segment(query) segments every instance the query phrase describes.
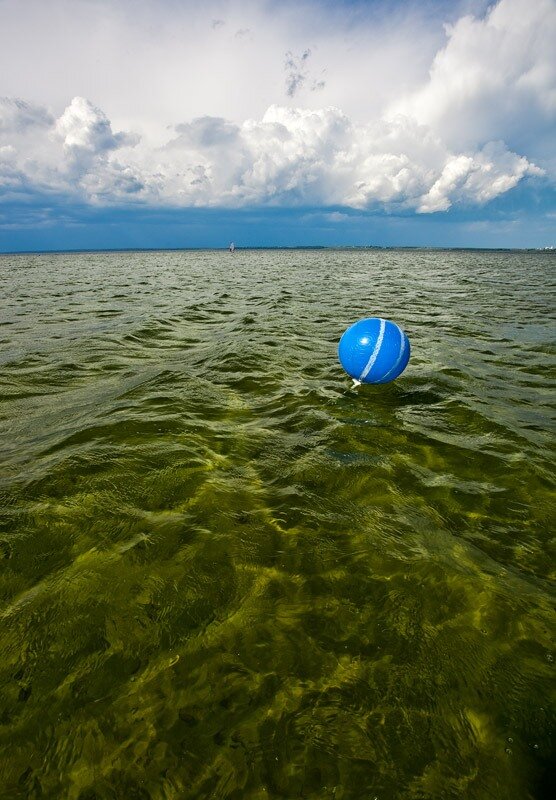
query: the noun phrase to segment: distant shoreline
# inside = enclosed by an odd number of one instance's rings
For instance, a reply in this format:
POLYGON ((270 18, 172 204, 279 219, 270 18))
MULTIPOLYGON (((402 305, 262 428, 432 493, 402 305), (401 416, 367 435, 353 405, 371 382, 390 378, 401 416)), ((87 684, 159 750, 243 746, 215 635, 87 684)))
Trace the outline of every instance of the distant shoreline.
MULTIPOLYGON (((295 245, 285 246, 236 246, 235 253, 246 251, 367 251, 423 251, 468 252, 519 252, 556 253, 556 248, 551 246, 522 248, 512 247, 507 248, 497 247, 463 247, 411 245, 402 246, 356 245, 340 245, 336 246, 318 245, 307 246, 295 245)), ((0 251, 0 256, 25 255, 47 255, 111 253, 198 252, 228 252, 229 246, 220 247, 194 247, 166 248, 162 247, 150 248, 104 248, 92 249, 88 248, 70 249, 52 249, 0 251)))

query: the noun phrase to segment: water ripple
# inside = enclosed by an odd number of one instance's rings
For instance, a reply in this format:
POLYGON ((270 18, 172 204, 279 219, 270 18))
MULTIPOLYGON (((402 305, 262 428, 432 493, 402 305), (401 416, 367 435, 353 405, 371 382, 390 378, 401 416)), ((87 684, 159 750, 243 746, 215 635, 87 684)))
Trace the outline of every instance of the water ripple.
POLYGON ((410 251, 238 251, 233 255, 209 252, 39 255, 0 258, 3 301, 0 329, 0 562, 1 619, 0 795, 12 798, 309 798, 322 800, 544 797, 553 753, 554 707, 548 704, 553 673, 553 588, 555 313, 554 257, 549 254, 410 251), (412 361, 403 376, 390 386, 353 388, 337 363, 336 344, 345 327, 363 315, 387 316, 405 326, 412 343, 412 361))

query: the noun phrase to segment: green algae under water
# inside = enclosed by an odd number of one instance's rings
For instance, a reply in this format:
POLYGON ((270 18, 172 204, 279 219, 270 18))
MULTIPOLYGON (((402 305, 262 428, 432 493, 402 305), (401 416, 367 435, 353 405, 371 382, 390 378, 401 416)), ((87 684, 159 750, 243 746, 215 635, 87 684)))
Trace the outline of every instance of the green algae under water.
POLYGON ((0 686, 0 797, 137 800, 310 798, 314 800, 507 799, 549 798, 554 727, 553 575, 554 463, 554 255, 545 253, 328 250, 71 254, 1 257, 0 686), (353 388, 337 362, 336 345, 345 327, 362 316, 385 316, 403 325, 412 341, 412 359, 404 375, 390 386, 353 388))

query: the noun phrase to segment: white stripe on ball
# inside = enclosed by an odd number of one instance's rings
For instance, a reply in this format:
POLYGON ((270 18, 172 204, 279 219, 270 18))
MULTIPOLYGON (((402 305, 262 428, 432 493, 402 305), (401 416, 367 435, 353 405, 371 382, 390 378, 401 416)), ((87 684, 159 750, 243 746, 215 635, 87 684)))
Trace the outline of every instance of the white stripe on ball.
POLYGON ((384 336, 386 321, 381 318, 380 323, 379 335, 375 345, 375 347, 365 367, 359 376, 359 380, 363 381, 368 374, 372 368, 379 354, 382 344, 384 336))

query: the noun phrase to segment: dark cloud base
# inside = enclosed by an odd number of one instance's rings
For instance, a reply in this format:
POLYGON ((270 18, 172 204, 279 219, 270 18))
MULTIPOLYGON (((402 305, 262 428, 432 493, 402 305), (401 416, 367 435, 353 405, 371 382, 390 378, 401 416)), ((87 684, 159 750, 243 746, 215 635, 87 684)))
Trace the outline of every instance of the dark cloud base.
POLYGON ((443 213, 422 215, 356 211, 340 207, 314 208, 172 209, 149 208, 142 206, 107 208, 68 203, 63 197, 51 197, 48 202, 5 202, 0 205, 0 252, 38 251, 45 250, 183 248, 226 247, 232 239, 239 246, 251 247, 308 246, 364 246, 513 247, 543 247, 555 245, 556 189, 525 183, 481 209, 457 207, 443 213))

